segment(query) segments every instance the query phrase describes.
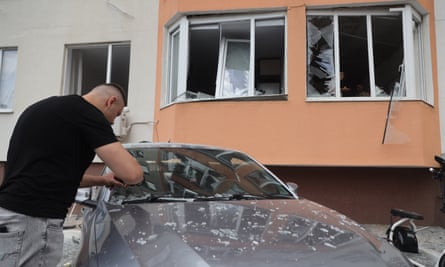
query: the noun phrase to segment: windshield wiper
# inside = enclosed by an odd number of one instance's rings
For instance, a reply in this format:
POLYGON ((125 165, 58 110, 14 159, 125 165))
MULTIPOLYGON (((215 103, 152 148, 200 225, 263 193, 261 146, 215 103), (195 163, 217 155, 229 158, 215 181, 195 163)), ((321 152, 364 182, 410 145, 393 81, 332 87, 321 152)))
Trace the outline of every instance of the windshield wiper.
POLYGON ((271 194, 273 195, 268 195, 268 197, 266 198, 271 199, 295 199, 295 197, 291 195, 277 194, 271 194))
POLYGON ((287 195, 282 195, 264 196, 254 195, 246 193, 237 193, 235 194, 218 194, 211 196, 198 196, 188 197, 171 195, 167 194, 165 195, 149 195, 143 198, 126 200, 122 200, 121 204, 136 204, 143 203, 166 202, 179 202, 212 201, 220 201, 243 200, 250 200, 273 199, 293 199, 294 197, 287 195))
POLYGON ((198 196, 194 198, 194 201, 221 201, 240 200, 254 200, 265 199, 265 197, 261 196, 244 193, 238 193, 236 194, 218 194, 211 196, 198 196))
POLYGON ((137 199, 127 200, 123 200, 121 204, 133 204, 144 203, 163 202, 184 202, 191 201, 185 198, 171 195, 147 195, 149 196, 143 198, 137 199))

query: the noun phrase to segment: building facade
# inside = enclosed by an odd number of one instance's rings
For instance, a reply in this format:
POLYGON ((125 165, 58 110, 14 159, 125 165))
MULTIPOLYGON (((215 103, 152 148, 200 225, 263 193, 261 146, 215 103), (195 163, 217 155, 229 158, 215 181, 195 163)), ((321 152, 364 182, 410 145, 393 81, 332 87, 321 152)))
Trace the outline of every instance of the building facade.
POLYGON ((195 1, 177 0, 160 2, 158 30, 158 51, 155 114, 157 124, 156 141, 203 143, 240 149, 254 156, 285 180, 299 183, 299 194, 334 208, 363 223, 387 223, 390 208, 396 207, 424 213, 426 223, 443 223, 443 214, 439 213, 440 196, 438 184, 431 177, 428 168, 436 165, 433 156, 441 152, 440 144, 434 0, 404 1, 341 1, 337 0, 265 1, 195 1))
POLYGON ((6 156, 9 137, 20 113, 31 103, 50 95, 81 94, 98 83, 110 81, 122 83, 128 92, 127 102, 128 112, 116 123, 115 130, 124 142, 152 141, 201 143, 242 150, 261 161, 285 181, 295 182, 299 185, 298 194, 338 210, 362 223, 388 223, 390 208, 401 208, 422 213, 426 224, 445 225, 444 215, 439 211, 441 202, 438 184, 430 175, 427 168, 437 166, 433 156, 442 152, 441 145, 439 106, 443 103, 439 90, 442 80, 440 70, 442 19, 433 0, 259 0, 234 1, 182 0, 156 1, 132 0, 31 1, 0 1, 0 25, 9 25, 0 29, 0 126, 0 179, 6 156))
POLYGON ((18 0, 16 1, 0 1, 0 131, 0 178, 2 178, 9 138, 18 117, 27 106, 40 99, 55 95, 82 94, 96 85, 105 82, 118 82, 127 90, 127 103, 126 124, 116 130, 125 142, 152 141, 154 95, 157 41, 156 42, 158 2, 138 0, 128 1, 119 0, 73 1, 30 1, 18 0))

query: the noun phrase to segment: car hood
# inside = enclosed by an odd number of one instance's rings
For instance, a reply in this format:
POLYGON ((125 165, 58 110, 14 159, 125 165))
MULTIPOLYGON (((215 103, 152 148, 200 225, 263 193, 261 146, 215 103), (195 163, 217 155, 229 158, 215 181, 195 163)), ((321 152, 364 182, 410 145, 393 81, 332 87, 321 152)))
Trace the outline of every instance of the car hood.
POLYGON ((131 252, 129 256, 141 266, 189 266, 193 267, 222 266, 279 266, 374 266, 408 266, 405 259, 386 242, 375 238, 359 225, 342 214, 307 200, 290 199, 292 200, 250 200, 219 202, 181 202, 136 204, 121 206, 103 206, 107 215, 111 217, 110 229, 115 230, 120 239, 131 252))

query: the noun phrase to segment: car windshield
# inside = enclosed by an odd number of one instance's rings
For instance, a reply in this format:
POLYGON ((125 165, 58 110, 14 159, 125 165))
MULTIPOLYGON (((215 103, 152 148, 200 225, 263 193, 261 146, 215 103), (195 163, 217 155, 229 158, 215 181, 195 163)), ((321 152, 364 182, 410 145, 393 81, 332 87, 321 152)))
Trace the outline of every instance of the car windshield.
POLYGON ((144 181, 139 184, 114 188, 110 191, 109 202, 115 204, 122 204, 136 202, 171 201, 198 201, 215 200, 252 199, 275 198, 294 198, 285 185, 268 170, 245 154, 240 152, 217 149, 173 147, 143 147, 141 148, 128 148, 129 152, 137 159, 144 172, 144 181))

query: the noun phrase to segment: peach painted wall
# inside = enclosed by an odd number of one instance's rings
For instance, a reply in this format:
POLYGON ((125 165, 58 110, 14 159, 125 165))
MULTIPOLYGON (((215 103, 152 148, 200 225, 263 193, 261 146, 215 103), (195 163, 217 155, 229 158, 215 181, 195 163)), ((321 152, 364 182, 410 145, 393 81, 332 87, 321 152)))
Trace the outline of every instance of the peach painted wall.
MULTIPOLYGON (((388 105, 387 101, 337 102, 306 102, 306 5, 358 2, 360 1, 246 1, 171 0, 160 2, 156 94, 156 104, 155 119, 159 121, 153 141, 187 142, 208 144, 239 149, 248 153, 267 165, 341 166, 435 166, 433 155, 440 153, 438 109, 428 105, 421 101, 404 101, 398 103, 398 110, 392 125, 405 140, 402 144, 382 144, 388 105), (174 104, 160 109, 162 69, 163 27, 171 18, 181 12, 225 10, 249 10, 255 8, 280 8, 287 11, 287 81, 288 99, 269 101, 212 101, 174 104)), ((434 34, 433 4, 432 0, 419 1, 430 14, 430 29, 434 34)), ((433 77, 434 87, 437 88, 435 45, 432 45, 433 77)), ((435 43, 435 35, 431 33, 431 44, 435 43)))

